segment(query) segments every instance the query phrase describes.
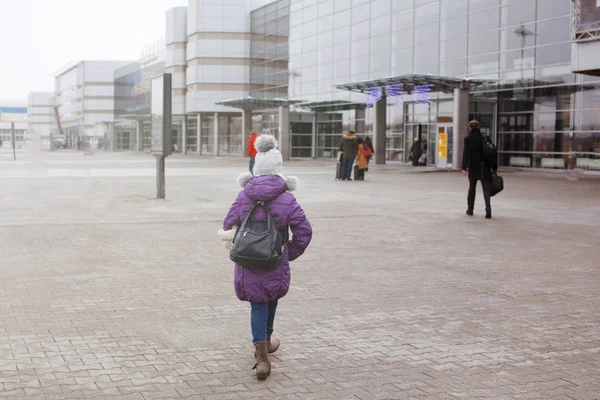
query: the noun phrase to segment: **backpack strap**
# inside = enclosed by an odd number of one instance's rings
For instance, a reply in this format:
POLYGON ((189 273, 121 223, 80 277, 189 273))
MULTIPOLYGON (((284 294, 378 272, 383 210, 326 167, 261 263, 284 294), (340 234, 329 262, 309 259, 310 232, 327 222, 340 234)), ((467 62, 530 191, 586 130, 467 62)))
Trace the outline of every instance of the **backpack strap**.
MULTIPOLYGON (((252 216, 258 207, 263 207, 267 214, 267 220, 268 224, 274 223, 274 219, 271 214, 269 210, 265 201, 257 201, 252 208, 242 223, 237 229, 231 242, 234 243, 237 237, 238 233, 244 229, 249 221, 250 221, 252 216)), ((283 240, 282 252, 289 240, 289 224, 285 229, 283 240)))

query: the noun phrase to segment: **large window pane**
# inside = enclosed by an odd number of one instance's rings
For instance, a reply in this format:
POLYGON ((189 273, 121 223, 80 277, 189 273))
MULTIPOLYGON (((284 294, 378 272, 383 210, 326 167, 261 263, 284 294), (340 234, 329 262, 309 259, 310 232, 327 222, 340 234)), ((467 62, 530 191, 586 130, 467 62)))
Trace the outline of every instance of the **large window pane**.
POLYGON ((526 23, 532 22, 536 20, 536 0, 526 0, 528 1, 510 4, 502 8, 502 26, 517 26, 526 23))
POLYGON ((439 23, 430 24, 415 27, 415 46, 418 46, 428 44, 433 44, 439 42, 439 23))
POLYGON ((403 30, 414 26, 414 9, 397 12, 392 14, 392 30, 396 31, 399 30, 403 30))
POLYGON ((405 49, 397 49, 392 51, 392 68, 391 75, 395 75, 395 76, 412 73, 413 71, 413 51, 412 47, 405 49))
POLYGON ((466 15, 468 11, 468 0, 441 0, 441 19, 446 19, 466 15))
POLYGON ((201 116, 201 150, 202 154, 214 154, 214 116, 201 116))
POLYGON ((396 49, 402 49, 410 47, 413 47, 414 43, 414 31, 411 29, 392 33, 392 52, 396 49))
POLYGON ((433 23, 437 23, 439 20, 439 3, 434 3, 415 8, 415 21, 416 25, 428 24, 433 23))
POLYGON ((470 0, 470 12, 473 12, 499 6, 500 4, 500 0, 470 0))
POLYGON ((541 20, 561 16, 566 16, 570 15, 571 2, 562 0, 538 0, 537 13, 537 19, 541 20))
POLYGON ((499 54, 490 54, 492 55, 474 56, 469 58, 469 76, 475 76, 486 75, 490 76, 498 72, 499 68, 499 54))
POLYGON ((466 57, 467 55, 467 39, 466 35, 461 37, 458 37, 451 40, 440 42, 440 54, 441 60, 445 60, 450 59, 466 57))
POLYGON ((391 19, 389 15, 377 19, 372 21, 371 28, 371 36, 374 36, 383 34, 387 34, 388 38, 391 31, 391 19))
MULTIPOLYGON (((409 9, 414 8, 414 0, 393 0, 392 3, 392 12, 401 11, 409 9)), ((344 1, 349 3, 349 0, 341 0, 339 1, 344 1)))
POLYGON ((196 152, 198 144, 197 138, 197 134, 198 118, 194 116, 188 116, 187 119, 186 135, 187 137, 187 152, 196 152))
POLYGON ((504 50, 509 50, 525 48, 534 46, 536 41, 535 28, 535 24, 525 24, 524 26, 512 27, 501 30, 501 48, 504 50))
POLYGON ((472 35, 468 37, 469 49, 469 55, 475 55, 496 52, 498 52, 500 48, 499 35, 499 31, 492 31, 490 32, 480 33, 476 35, 472 35))
POLYGON ((571 59, 571 45, 572 44, 568 43, 555 44, 557 45, 545 46, 536 48, 536 66, 552 65, 557 64, 566 63, 570 63, 571 59))
POLYGON ((471 13, 469 16, 469 34, 492 30, 499 29, 500 21, 500 8, 495 8, 481 12, 471 13))
POLYGON ((372 0, 371 5, 371 19, 375 19, 384 16, 389 16, 391 12, 391 2, 395 0, 372 0))
POLYGON ((448 60, 440 62, 440 75, 444 76, 455 77, 463 77, 467 75, 467 61, 466 57, 461 59, 448 60))
POLYGON ((501 69, 506 70, 516 70, 534 68, 534 59, 535 51, 532 47, 528 49, 520 50, 506 52, 501 54, 501 69))
POLYGON ((448 40, 457 37, 467 35, 467 30, 468 26, 467 19, 467 15, 460 17, 441 21, 440 25, 441 35, 440 40, 448 40))
POLYGON ((352 17, 351 11, 350 9, 338 12, 334 15, 334 26, 336 29, 342 27, 351 25, 352 17))
POLYGON ((570 17, 565 17, 537 23, 537 45, 539 45, 570 41, 570 17))
MULTIPOLYGON (((438 51, 439 43, 434 43, 426 45, 415 46, 415 73, 425 73, 421 70, 423 70, 427 64, 435 63, 439 62, 438 57, 438 51)), ((429 66, 426 68, 429 69, 429 66)))

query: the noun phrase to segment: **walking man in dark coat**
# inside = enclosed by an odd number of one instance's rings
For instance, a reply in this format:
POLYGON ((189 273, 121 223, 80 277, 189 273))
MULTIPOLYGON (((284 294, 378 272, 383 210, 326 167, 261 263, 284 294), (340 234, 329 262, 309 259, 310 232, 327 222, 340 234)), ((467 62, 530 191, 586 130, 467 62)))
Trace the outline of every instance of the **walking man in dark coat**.
POLYGON ((492 170, 497 171, 497 162, 490 166, 483 158, 484 136, 480 130, 480 125, 478 121, 474 120, 469 123, 469 133, 464 140, 464 145, 462 167, 462 174, 469 177, 468 206, 467 215, 472 216, 474 212, 475 194, 477 182, 481 180, 486 207, 486 219, 492 219, 492 213, 490 199, 490 188, 492 176, 492 170))
POLYGON ((352 181, 351 176, 354 162, 356 158, 358 147, 357 139, 356 135, 354 131, 350 131, 349 134, 343 136, 342 140, 340 144, 340 151, 342 151, 343 155, 341 171, 341 181, 352 181))

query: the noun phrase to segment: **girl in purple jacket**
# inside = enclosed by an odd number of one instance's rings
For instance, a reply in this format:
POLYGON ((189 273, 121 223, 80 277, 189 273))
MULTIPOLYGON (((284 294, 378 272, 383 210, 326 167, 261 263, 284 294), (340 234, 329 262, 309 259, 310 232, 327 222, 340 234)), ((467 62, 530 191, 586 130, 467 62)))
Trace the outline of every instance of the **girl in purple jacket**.
MULTIPOLYGON (((258 379, 266 379, 270 373, 271 365, 268 354, 273 353, 280 347, 280 341, 272 337, 275 313, 279 299, 287 294, 290 284, 290 261, 294 261, 304 253, 312 238, 312 228, 302 209, 291 192, 298 186, 298 179, 294 177, 285 178, 282 173, 283 163, 282 155, 277 149, 278 143, 272 135, 262 135, 254 142, 257 153, 253 171, 254 177, 249 172, 238 176, 238 183, 244 188, 239 194, 224 220, 223 229, 229 231, 240 225, 257 201, 265 201, 271 214, 276 221, 279 231, 283 235, 288 227, 293 235, 285 247, 283 254, 283 263, 273 270, 248 270, 236 264, 233 282, 238 299, 251 302, 251 325, 256 362, 256 374, 258 379)), ((258 207, 251 220, 259 221, 268 219, 265 210, 258 207)))

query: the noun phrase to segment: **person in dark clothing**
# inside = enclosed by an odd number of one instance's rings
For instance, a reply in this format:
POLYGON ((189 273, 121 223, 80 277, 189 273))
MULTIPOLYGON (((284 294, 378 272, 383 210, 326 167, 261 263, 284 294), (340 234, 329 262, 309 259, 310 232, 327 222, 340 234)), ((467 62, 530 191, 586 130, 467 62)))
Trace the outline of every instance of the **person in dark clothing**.
POLYGON ((343 153, 341 172, 341 180, 352 181, 351 177, 354 160, 356 159, 358 147, 357 138, 354 131, 350 131, 349 134, 343 136, 342 140, 340 144, 340 149, 343 153))
POLYGON ((464 140, 464 145, 462 167, 462 172, 464 176, 468 175, 470 184, 468 194, 468 204, 467 215, 472 216, 474 212, 475 194, 477 182, 481 180, 486 207, 486 219, 492 219, 492 213, 490 199, 490 188, 492 177, 492 170, 497 171, 497 162, 490 166, 483 158, 484 136, 480 130, 480 125, 478 121, 474 120, 469 123, 469 133, 464 140))
POLYGON ((415 138, 415 140, 411 148, 410 155, 411 155, 412 163, 413 166, 417 166, 419 165, 419 161, 422 154, 422 150, 421 141, 417 138, 415 138))

